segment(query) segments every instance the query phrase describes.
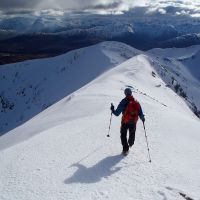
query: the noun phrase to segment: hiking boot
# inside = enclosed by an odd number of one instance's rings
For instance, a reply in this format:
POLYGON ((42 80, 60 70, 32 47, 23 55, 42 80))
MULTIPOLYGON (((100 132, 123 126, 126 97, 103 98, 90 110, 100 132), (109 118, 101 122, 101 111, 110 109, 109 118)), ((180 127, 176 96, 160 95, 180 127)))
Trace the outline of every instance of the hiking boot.
POLYGON ((129 150, 127 151, 122 151, 122 153, 125 157, 126 156, 129 154, 129 150))
POLYGON ((133 145, 134 144, 129 144, 129 148, 131 148, 133 145))
POLYGON ((134 142, 132 143, 133 142, 128 141, 129 148, 131 148, 134 144, 134 142))

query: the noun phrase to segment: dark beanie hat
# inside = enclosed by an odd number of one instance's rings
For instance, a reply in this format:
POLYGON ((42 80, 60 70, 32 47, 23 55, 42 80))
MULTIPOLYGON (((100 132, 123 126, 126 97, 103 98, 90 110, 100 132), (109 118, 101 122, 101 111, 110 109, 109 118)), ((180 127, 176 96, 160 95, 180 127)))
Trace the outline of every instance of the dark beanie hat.
POLYGON ((124 91, 124 93, 127 97, 128 96, 132 95, 132 92, 130 88, 126 88, 124 91))

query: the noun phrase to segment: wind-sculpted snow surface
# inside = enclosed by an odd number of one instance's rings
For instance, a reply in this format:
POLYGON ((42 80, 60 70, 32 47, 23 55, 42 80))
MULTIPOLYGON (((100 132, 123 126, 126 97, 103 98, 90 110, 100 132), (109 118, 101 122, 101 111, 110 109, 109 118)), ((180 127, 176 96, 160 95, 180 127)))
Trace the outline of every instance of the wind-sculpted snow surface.
MULTIPOLYGON (((0 137, 0 199, 8 200, 12 199, 19 200, 47 200, 68 199, 73 200, 102 199, 157 200, 164 199, 169 200, 200 199, 200 171, 200 149, 199 145, 200 137, 200 125, 199 120, 187 106, 184 99, 179 97, 172 89, 166 86, 166 84, 156 72, 151 60, 147 55, 141 53, 111 69, 91 82, 50 107, 21 126, 0 137), (144 131, 140 120, 137 125, 136 140, 127 157, 122 157, 119 131, 120 127, 120 118, 113 117, 111 127, 110 138, 106 137, 108 129, 110 114, 109 106, 112 101, 116 106, 123 97, 123 91, 126 86, 132 88, 134 97, 141 103, 146 119, 146 128, 152 160, 149 164, 144 131)), ((110 47, 107 53, 112 54, 110 47)))
POLYGON ((104 42, 104 43, 91 47, 73 51, 69 53, 53 58, 36 60, 1 66, 0 71, 0 135, 5 132, 12 129, 26 121, 38 113, 47 108, 64 97, 87 84, 105 71, 115 66, 137 54, 138 51, 122 43, 104 42))

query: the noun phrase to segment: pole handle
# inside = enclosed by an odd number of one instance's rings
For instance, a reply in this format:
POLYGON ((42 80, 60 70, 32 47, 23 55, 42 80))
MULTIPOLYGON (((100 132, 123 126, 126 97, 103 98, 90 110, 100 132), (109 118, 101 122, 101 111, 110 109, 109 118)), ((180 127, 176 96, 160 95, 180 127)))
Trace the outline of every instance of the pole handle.
MULTIPOLYGON (((111 110, 110 123, 109 124, 109 128, 108 132, 107 137, 110 137, 110 131, 112 119, 112 114, 113 114, 111 110)), ((112 106, 112 103, 111 104, 112 106)))
POLYGON ((145 124, 143 120, 143 126, 145 131, 146 131, 145 124))

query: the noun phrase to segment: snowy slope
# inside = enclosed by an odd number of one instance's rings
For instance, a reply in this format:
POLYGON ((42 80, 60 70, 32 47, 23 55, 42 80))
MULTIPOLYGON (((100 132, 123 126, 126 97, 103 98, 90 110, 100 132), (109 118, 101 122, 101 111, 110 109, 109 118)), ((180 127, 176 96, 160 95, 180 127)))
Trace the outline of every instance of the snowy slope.
POLYGON ((200 70, 199 66, 200 56, 200 46, 191 46, 191 47, 180 49, 173 48, 165 49, 155 49, 151 50, 146 54, 150 56, 152 64, 154 65, 157 72, 163 79, 169 87, 170 87, 179 95, 183 97, 189 106, 198 117, 200 117, 200 94, 199 90, 200 86, 200 70))
POLYGON ((199 144, 200 136, 199 132, 200 128, 199 120, 188 107, 184 100, 175 94, 159 76, 153 77, 151 72, 156 69, 147 55, 140 54, 111 69, 88 84, 61 100, 16 129, 0 137, 0 199, 8 200, 12 199, 19 200, 74 199, 97 199, 158 200, 162 199, 183 200, 186 195, 192 199, 200 200, 200 149, 199 144), (135 144, 127 158, 122 156, 119 136, 120 118, 113 117, 111 129, 111 138, 106 137, 108 129, 110 114, 109 106, 112 101, 116 106, 123 96, 123 91, 126 86, 131 87, 134 95, 140 102, 146 116, 146 126, 152 159, 152 163, 148 162, 147 151, 142 123, 138 122, 135 144))
POLYGON ((200 34, 198 33, 191 33, 193 34, 180 35, 182 36, 175 37, 160 43, 162 44, 161 46, 162 48, 171 47, 176 47, 180 48, 187 47, 194 45, 199 45, 200 43, 200 34))
POLYGON ((78 89, 91 81, 105 71, 115 66, 137 54, 138 51, 122 43, 114 43, 106 42, 101 44, 91 47, 73 51, 69 53, 53 58, 47 59, 42 59, 7 65, 1 66, 0 71, 0 135, 10 130, 23 123, 35 115, 74 91, 78 89))

